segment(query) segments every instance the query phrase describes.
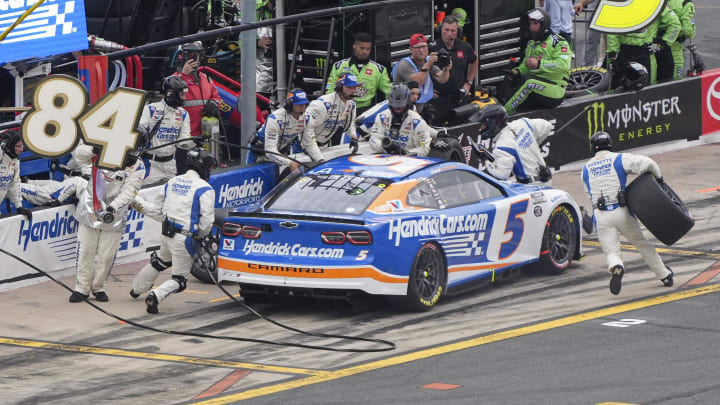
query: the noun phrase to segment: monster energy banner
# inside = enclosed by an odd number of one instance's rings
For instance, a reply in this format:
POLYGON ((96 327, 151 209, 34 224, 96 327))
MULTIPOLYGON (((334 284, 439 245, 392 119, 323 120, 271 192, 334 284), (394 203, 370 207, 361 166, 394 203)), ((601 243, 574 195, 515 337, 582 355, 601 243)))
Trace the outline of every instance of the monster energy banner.
MULTIPOLYGON (((613 150, 620 151, 680 139, 696 139, 700 136, 702 119, 701 80, 695 77, 652 86, 638 91, 568 101, 556 109, 535 111, 521 116, 529 118, 542 118, 554 122, 556 131, 572 120, 564 129, 550 137, 542 147, 548 165, 555 167, 568 163, 589 158, 593 155, 589 145, 589 137, 598 130, 608 132, 613 140, 613 150)), ((516 119, 519 115, 510 119, 516 119)))

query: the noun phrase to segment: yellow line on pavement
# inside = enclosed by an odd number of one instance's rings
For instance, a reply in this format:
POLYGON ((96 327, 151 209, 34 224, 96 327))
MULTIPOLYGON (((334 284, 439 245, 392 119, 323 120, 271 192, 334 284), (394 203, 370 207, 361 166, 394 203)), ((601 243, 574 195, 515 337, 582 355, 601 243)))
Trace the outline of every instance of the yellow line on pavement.
POLYGON ((187 289, 183 291, 187 293, 204 294, 208 294, 210 293, 206 291, 202 291, 188 290, 187 289))
MULTIPOLYGON (((225 297, 215 299, 208 301, 212 303, 213 303, 230 299, 229 297, 225 296, 225 297)), ((239 297, 242 295, 238 294, 237 295, 233 295, 233 297, 239 297)))
POLYGON ((317 375, 322 375, 327 372, 323 371, 249 363, 228 361, 205 358, 156 353, 152 353, 99 347, 74 345, 30 340, 0 337, 0 344, 33 348, 57 350, 71 352, 116 356, 149 360, 155 360, 231 368, 237 368, 260 371, 288 374, 317 375))
POLYGON ((655 297, 576 315, 497 333, 437 347, 418 351, 339 370, 314 375, 300 379, 246 391, 196 403, 206 405, 215 405, 226 404, 242 400, 271 394, 310 385, 329 381, 410 362, 504 340, 566 326, 586 321, 610 316, 625 312, 689 298, 720 291, 720 283, 691 290, 680 291, 667 295, 655 297))
MULTIPOLYGON (((664 253, 685 256, 703 258, 716 259, 720 260, 720 254, 698 251, 694 251, 668 248, 656 247, 657 253, 664 253)), ((595 241, 583 241, 584 246, 600 247, 600 243, 595 241)), ((621 244, 621 248, 625 250, 638 250, 635 246, 631 244, 621 244)))

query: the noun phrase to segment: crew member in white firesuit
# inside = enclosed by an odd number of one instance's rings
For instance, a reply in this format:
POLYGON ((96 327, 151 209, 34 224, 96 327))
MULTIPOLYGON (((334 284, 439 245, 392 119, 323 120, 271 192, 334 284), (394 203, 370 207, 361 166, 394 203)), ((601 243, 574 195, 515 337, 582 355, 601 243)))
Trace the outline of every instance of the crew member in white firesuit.
POLYGON ((149 291, 160 273, 168 268, 172 267, 172 276, 146 297, 147 313, 158 313, 158 304, 172 293, 182 292, 186 287, 197 245, 196 238, 204 238, 210 233, 214 219, 214 210, 215 192, 208 182, 210 171, 216 164, 215 157, 203 150, 192 150, 187 153, 187 172, 169 180, 165 187, 164 193, 158 195, 156 201, 152 203, 137 198, 134 206, 146 215, 163 222, 163 230, 160 250, 152 253, 150 262, 135 276, 130 294, 134 299, 149 291))
MULTIPOLYGON (((182 107, 188 91, 187 84, 177 76, 168 76, 163 80, 162 88, 164 99, 159 102, 148 104, 144 109, 137 129, 146 136, 150 148, 154 148, 183 139, 190 139, 190 121, 188 112, 182 107)), ((164 182, 173 177, 177 174, 175 158, 176 148, 189 149, 195 146, 195 142, 189 141, 170 145, 143 153, 146 168, 149 172, 142 185, 164 182)))
POLYGON ((22 207, 22 199, 20 187, 20 164, 18 158, 20 154, 24 151, 24 147, 22 139, 22 134, 16 130, 8 130, 0 135, 0 203, 3 203, 6 197, 16 206, 16 212, 25 216, 30 220, 32 219, 32 211, 22 207))
POLYGON ((381 153, 404 154, 413 154, 419 156, 428 156, 432 139, 432 130, 417 112, 411 110, 410 91, 405 84, 394 84, 388 96, 388 109, 383 112, 379 113, 370 131, 371 135, 369 143, 373 151, 381 153))
POLYGON ((626 206, 625 192, 628 173, 638 175, 649 171, 659 182, 663 182, 660 167, 649 157, 627 153, 611 153, 612 143, 610 135, 605 132, 598 132, 592 135, 590 142, 596 155, 584 167, 581 174, 594 209, 594 218, 601 247, 606 254, 608 269, 612 276, 609 287, 612 294, 619 295, 621 288, 621 280, 624 274, 624 268, 620 253, 620 243, 618 231, 624 235, 637 249, 650 268, 666 287, 673 286, 673 272, 665 265, 655 249, 644 236, 637 220, 626 206))
POLYGON ((298 144, 310 156, 316 156, 321 155, 319 148, 315 139, 306 128, 306 120, 305 111, 309 101, 305 92, 301 89, 296 88, 289 93, 282 108, 276 110, 271 113, 251 144, 253 147, 274 153, 259 154, 253 151, 248 152, 247 163, 260 162, 276 162, 280 167, 279 173, 283 172, 283 167, 289 167, 290 173, 299 167, 298 163, 277 154, 279 153, 286 156, 298 150, 298 144))
POLYGON ((483 108, 480 112, 481 134, 482 139, 492 139, 491 149, 494 162, 485 162, 485 171, 499 180, 507 180, 514 175, 517 182, 524 184, 547 185, 551 184, 552 173, 546 165, 539 147, 553 132, 553 124, 543 119, 531 119, 523 118, 508 123, 508 116, 504 107, 498 104, 494 104, 483 108))
POLYGON ((29 180, 25 183, 21 183, 21 192, 23 199, 35 206, 60 206, 73 196, 79 196, 87 186, 87 180, 79 176, 70 176, 65 178, 62 182, 53 180, 29 180))
MULTIPOLYGON (((335 84, 334 92, 320 97, 310 103, 306 111, 306 123, 309 136, 315 138, 318 145, 324 147, 342 143, 344 133, 350 137, 349 148, 354 148, 357 144, 357 137, 355 124, 356 114, 356 106, 353 99, 355 89, 358 85, 357 79, 353 73, 342 73, 335 84)), ((305 150, 315 162, 324 160, 322 153, 311 150, 305 150)))
MULTIPOLYGON (((92 293, 98 301, 105 302, 109 300, 105 290, 105 284, 117 252, 125 225, 129 203, 133 201, 141 185, 145 172, 144 162, 133 156, 124 170, 110 171, 97 168, 96 174, 88 181, 87 186, 80 195, 74 217, 79 221, 78 234, 77 272, 75 290, 69 298, 69 302, 81 302, 92 293), (94 203, 96 199, 99 205, 97 211, 94 203)), ((88 145, 82 145, 80 164, 89 164, 83 160, 95 155, 87 152, 88 145)))

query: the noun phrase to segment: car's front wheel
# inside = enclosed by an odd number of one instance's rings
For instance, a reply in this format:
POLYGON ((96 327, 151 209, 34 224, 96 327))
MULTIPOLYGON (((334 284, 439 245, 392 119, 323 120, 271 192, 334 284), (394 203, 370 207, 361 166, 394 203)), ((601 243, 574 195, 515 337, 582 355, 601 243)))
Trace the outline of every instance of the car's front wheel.
POLYGON ((578 238, 578 230, 576 217, 566 205, 560 205, 554 209, 548 220, 544 231, 539 260, 531 265, 530 269, 536 272, 546 274, 557 275, 563 273, 571 263, 576 251, 578 238))
POLYGON ((438 246, 432 242, 428 242, 420 248, 414 260, 409 278, 407 294, 401 301, 401 305, 408 310, 419 312, 431 309, 439 300, 445 288, 447 280, 447 270, 442 252, 438 246))

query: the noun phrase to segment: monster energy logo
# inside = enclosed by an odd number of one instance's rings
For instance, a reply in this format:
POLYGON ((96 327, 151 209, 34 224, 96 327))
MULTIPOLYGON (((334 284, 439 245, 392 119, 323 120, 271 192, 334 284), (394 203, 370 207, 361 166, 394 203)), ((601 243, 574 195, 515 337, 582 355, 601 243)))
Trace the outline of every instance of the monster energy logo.
MULTIPOLYGON (((326 63, 327 62, 326 58, 324 58, 316 57, 315 60, 316 68, 319 69, 325 69, 326 63)), ((317 70, 317 75, 321 77, 323 76, 323 72, 321 70, 317 70)))
POLYGON ((605 112, 605 102, 594 102, 590 107, 587 112, 588 135, 588 139, 590 139, 594 133, 601 131, 605 131, 605 124, 604 120, 605 112))

